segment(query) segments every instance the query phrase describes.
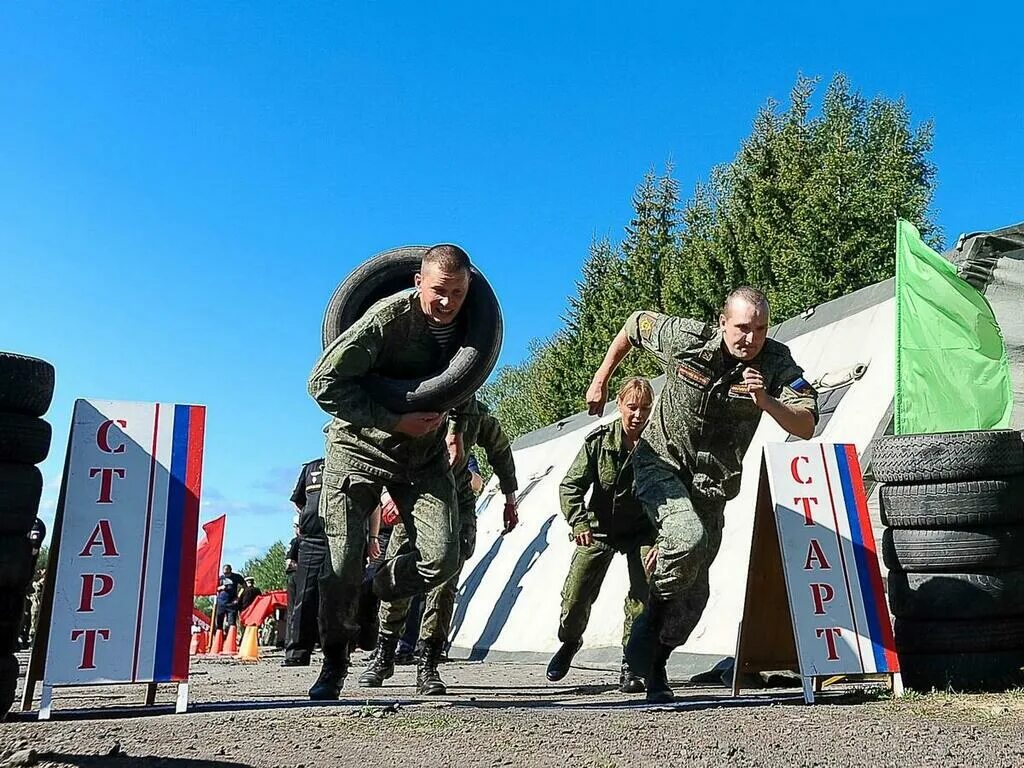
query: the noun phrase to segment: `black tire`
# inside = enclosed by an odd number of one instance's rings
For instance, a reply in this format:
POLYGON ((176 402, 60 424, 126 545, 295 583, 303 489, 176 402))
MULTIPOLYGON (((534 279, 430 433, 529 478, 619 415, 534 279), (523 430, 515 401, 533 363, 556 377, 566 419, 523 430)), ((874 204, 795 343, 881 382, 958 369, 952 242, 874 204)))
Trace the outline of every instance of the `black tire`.
POLYGON ((16 594, 25 595, 32 579, 32 571, 35 559, 32 553, 32 544, 26 536, 9 535, 0 537, 0 590, 11 590, 16 594))
POLYGON ((1024 526, 963 530, 947 530, 887 529, 883 532, 882 543, 883 562, 890 571, 924 572, 971 572, 1024 567, 1024 526))
POLYGON ((1024 682, 1024 651, 1014 650, 1000 652, 982 653, 899 654, 903 682, 909 688, 923 692, 934 690, 977 691, 1000 691, 1018 687, 1024 682))
POLYGON ((1024 651, 1024 617, 997 619, 980 619, 961 621, 923 620, 896 618, 894 624, 895 647, 900 654, 907 653, 913 654, 1024 651))
MULTIPOLYGON (((416 411, 444 411, 471 396, 484 383, 496 364, 503 338, 503 323, 499 304, 491 286, 480 272, 473 268, 470 290, 458 319, 463 340, 445 368, 429 376, 413 379, 396 379, 373 375, 366 377, 366 390, 380 404, 397 413, 416 411)), ((336 289, 326 309, 322 330, 322 342, 325 348, 358 319, 376 302, 412 286, 413 279, 427 246, 406 246, 381 253, 359 266, 336 289)))
POLYGON ((0 463, 0 535, 9 534, 27 535, 37 515, 43 484, 42 475, 37 467, 23 464, 0 463))
POLYGON ((959 620, 1024 616, 1024 570, 1006 570, 985 574, 946 573, 940 574, 910 573, 890 571, 888 575, 888 595, 891 611, 896 618, 959 620))
POLYGON ((52 400, 55 378, 53 365, 40 359, 7 352, 0 352, 0 411, 39 417, 45 414, 52 400))
POLYGON ((875 478, 880 482, 895 483, 918 483, 1000 477, 1024 473, 1024 442, 1019 431, 1011 430, 979 430, 969 431, 879 437, 873 443, 872 464, 875 478))
POLYGON ((6 590, 0 595, 0 656, 16 652, 21 649, 19 642, 23 621, 24 621, 28 586, 24 591, 6 590))
POLYGON ((0 656, 0 719, 4 718, 10 710, 14 702, 19 672, 18 660, 11 654, 0 656))
POLYGON ((44 461, 49 451, 52 433, 50 425, 40 418, 20 414, 0 412, 0 461, 28 464, 37 464, 44 461))
POLYGON ((881 487, 879 499, 882 524, 899 528, 966 528, 1002 525, 1024 524, 1024 475, 999 479, 923 484, 892 484, 881 487))

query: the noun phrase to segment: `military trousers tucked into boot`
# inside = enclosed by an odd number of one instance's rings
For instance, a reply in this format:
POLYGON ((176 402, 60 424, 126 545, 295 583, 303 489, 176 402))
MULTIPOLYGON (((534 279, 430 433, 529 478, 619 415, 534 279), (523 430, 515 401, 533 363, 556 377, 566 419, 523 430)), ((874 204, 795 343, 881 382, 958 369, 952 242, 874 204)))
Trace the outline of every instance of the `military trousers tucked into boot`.
MULTIPOLYGON (((458 502, 460 522, 458 538, 458 568, 448 580, 428 591, 425 596, 419 635, 420 640, 438 641, 443 649, 449 639, 459 581, 463 565, 474 554, 476 541, 476 521, 475 496, 471 490, 468 477, 458 479, 458 502)), ((380 634, 390 636, 401 636, 412 601, 412 596, 382 602, 379 611, 380 634)), ((404 526, 397 525, 394 529, 388 545, 388 558, 396 557, 410 546, 409 538, 404 526)))
POLYGON ((662 603, 663 611, 660 618, 659 637, 661 643, 672 648, 683 645, 697 625, 709 599, 709 570, 721 546, 725 500, 693 498, 680 472, 648 450, 637 450, 633 455, 637 497, 648 514, 657 524, 658 561, 651 579, 651 599, 662 603))
POLYGON ((643 565, 643 558, 650 546, 638 542, 620 550, 600 541, 594 541, 592 545, 575 547, 566 579, 563 586, 558 638, 562 643, 581 640, 588 624, 592 608, 615 555, 621 551, 626 557, 629 582, 629 588, 624 603, 624 617, 622 639, 623 648, 627 645, 634 620, 642 612, 648 596, 648 580, 643 565))
POLYGON ((454 483, 450 473, 424 478, 415 483, 387 482, 360 473, 357 468, 347 474, 337 471, 329 461, 324 473, 320 505, 329 552, 327 567, 322 571, 320 581, 321 602, 320 621, 322 646, 347 646, 359 630, 354 621, 362 574, 369 514, 379 505, 382 490, 386 486, 400 513, 408 539, 396 556, 385 561, 374 578, 374 590, 382 599, 395 600, 428 591, 450 579, 459 566, 454 483))

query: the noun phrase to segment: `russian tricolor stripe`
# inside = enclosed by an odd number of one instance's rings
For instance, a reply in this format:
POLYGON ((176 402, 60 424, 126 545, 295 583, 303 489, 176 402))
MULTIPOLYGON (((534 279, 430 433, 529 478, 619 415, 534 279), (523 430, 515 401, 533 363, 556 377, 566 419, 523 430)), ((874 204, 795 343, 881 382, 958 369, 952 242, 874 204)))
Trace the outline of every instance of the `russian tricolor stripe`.
POLYGON ((836 445, 834 449, 846 511, 853 554, 853 563, 863 600, 866 625, 876 672, 898 672, 899 668, 891 625, 886 605, 886 599, 879 569, 859 462, 853 445, 836 445))

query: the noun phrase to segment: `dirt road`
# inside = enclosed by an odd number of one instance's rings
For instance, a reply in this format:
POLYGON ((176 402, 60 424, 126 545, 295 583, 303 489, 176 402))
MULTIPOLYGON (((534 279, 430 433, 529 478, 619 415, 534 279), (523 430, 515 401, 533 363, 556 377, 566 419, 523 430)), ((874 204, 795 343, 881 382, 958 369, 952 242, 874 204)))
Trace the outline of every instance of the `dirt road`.
POLYGON ((239 766, 357 766, 363 768, 406 766, 677 766, 898 766, 947 765, 1015 767, 1024 765, 1024 693, 995 696, 916 695, 894 703, 878 690, 841 689, 827 694, 814 707, 803 706, 795 689, 774 689, 731 700, 725 689, 676 685, 679 701, 671 707, 646 707, 641 697, 623 695, 614 688, 615 674, 606 670, 574 669, 561 685, 547 684, 540 664, 450 662, 441 668, 452 694, 442 698, 417 698, 413 687, 415 667, 401 667, 386 688, 370 691, 357 688, 352 674, 340 703, 312 705, 304 697, 315 671, 280 667, 280 654, 271 653, 256 665, 203 657, 194 661, 189 713, 170 715, 173 687, 160 691, 157 714, 141 709, 143 689, 119 686, 61 690, 56 694, 53 721, 37 722, 34 715, 16 715, 0 727, 0 764, 30 764, 50 766, 198 766, 202 768, 233 768, 239 766))

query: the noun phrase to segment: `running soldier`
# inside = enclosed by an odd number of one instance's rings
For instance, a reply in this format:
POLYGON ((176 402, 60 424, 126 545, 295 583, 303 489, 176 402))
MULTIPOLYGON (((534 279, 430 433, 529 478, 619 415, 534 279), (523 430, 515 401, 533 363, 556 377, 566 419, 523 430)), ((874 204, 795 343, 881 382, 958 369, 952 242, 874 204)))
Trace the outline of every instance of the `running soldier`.
MULTIPOLYGON (((548 681, 558 681, 565 677, 575 655, 582 646, 582 638, 609 567, 616 553, 626 555, 629 587, 625 601, 622 643, 625 651, 633 622, 643 609, 648 597, 648 578, 644 559, 655 539, 656 530, 634 495, 634 477, 631 463, 632 453, 648 420, 654 401, 654 393, 646 378, 628 378, 618 392, 617 401, 620 419, 597 428, 586 437, 583 446, 560 486, 561 508, 572 530, 571 538, 577 543, 563 589, 558 638, 562 644, 549 663, 546 673, 548 681), (585 503, 585 494, 592 488, 589 503, 585 503)), ((624 654, 620 674, 620 690, 627 693, 644 692, 643 680, 627 665, 624 654)))
POLYGON ((785 345, 767 338, 770 309, 764 293, 749 287, 734 289, 725 302, 717 327, 698 321, 646 311, 634 312, 614 340, 586 395, 591 414, 601 414, 607 397, 607 382, 632 346, 651 352, 663 367, 667 378, 649 424, 633 455, 636 495, 658 529, 657 556, 648 606, 634 624, 626 656, 632 669, 643 672, 649 702, 672 701, 665 665, 672 650, 685 642, 697 624, 709 598, 708 572, 721 544, 725 502, 739 494, 742 460, 763 413, 768 413, 787 433, 806 439, 812 437, 817 420, 817 396, 785 345))
POLYGON ((326 348, 309 379, 309 393, 333 418, 327 430, 327 447, 320 506, 329 551, 328 564, 320 578, 320 632, 325 664, 309 693, 311 699, 337 699, 349 666, 348 648, 357 631, 354 617, 362 571, 368 517, 380 502, 382 490, 386 485, 408 529, 413 546, 382 566, 374 580, 374 590, 382 599, 393 600, 428 591, 450 579, 458 568, 457 510, 443 427, 447 416, 434 412, 394 413, 375 401, 361 383, 368 373, 405 378, 429 375, 445 366, 457 342, 454 323, 470 288, 470 261, 459 246, 435 245, 424 254, 414 288, 379 301, 326 348))
MULTIPOLYGON (((464 564, 474 553, 476 541, 476 502, 469 466, 472 448, 478 445, 482 447, 499 480, 499 487, 506 500, 504 514, 505 532, 511 531, 517 523, 515 494, 518 488, 511 446, 499 423, 483 403, 474 398, 455 410, 449 421, 449 443, 457 492, 459 516, 459 566, 454 577, 427 593, 420 628, 420 639, 417 651, 417 692, 423 695, 444 695, 448 689, 439 674, 437 666, 450 632, 459 577, 464 564), (454 449, 455 435, 462 435, 462 450, 454 449)), ((394 674, 395 651, 409 612, 411 598, 382 602, 380 609, 380 632, 374 660, 358 680, 361 687, 379 687, 394 674)), ((405 526, 397 525, 388 544, 388 557, 393 557, 409 546, 405 526)))

